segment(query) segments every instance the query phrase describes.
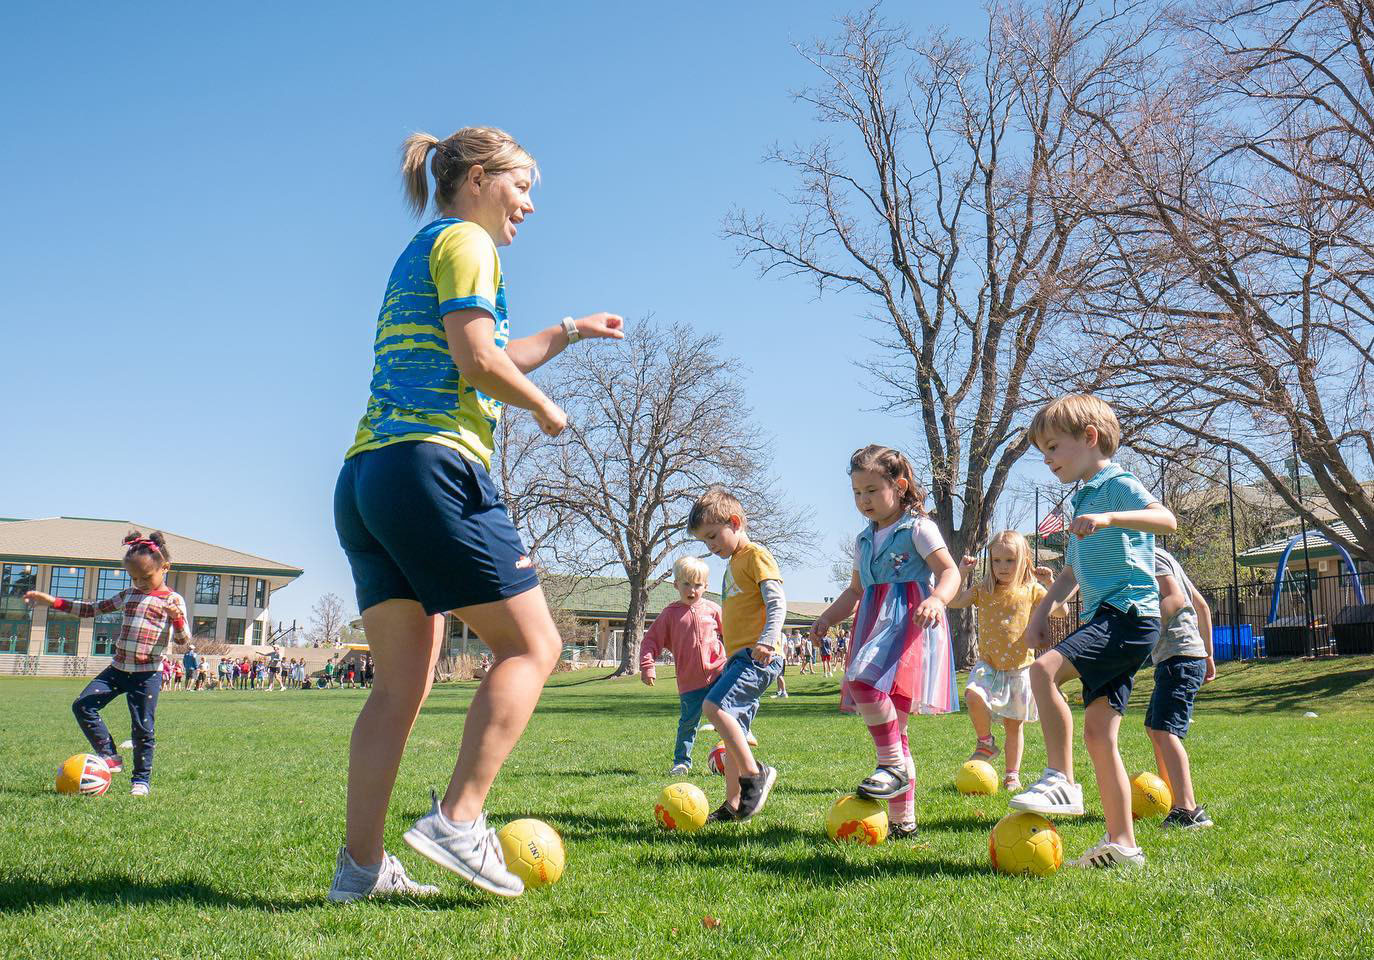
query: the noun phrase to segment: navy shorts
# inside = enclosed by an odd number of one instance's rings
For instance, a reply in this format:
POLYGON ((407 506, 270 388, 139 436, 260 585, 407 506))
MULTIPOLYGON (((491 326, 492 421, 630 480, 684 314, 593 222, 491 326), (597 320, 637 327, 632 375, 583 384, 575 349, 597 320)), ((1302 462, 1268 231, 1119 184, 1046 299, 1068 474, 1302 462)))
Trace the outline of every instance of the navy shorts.
POLYGON ((1181 738, 1186 737, 1191 721, 1195 698, 1202 686, 1206 671, 1206 658, 1177 656, 1155 665, 1155 685, 1147 710, 1145 725, 1148 729, 1164 731, 1181 738))
POLYGON ((778 653, 767 665, 757 663, 752 656, 752 647, 746 647, 736 652, 727 662, 721 674, 709 689, 705 698, 733 716, 748 728, 761 696, 777 679, 783 671, 783 657, 778 653))
POLYGON ((346 459, 336 485, 334 504, 336 530, 351 567, 360 612, 388 599, 417 600, 429 615, 473 605, 498 601, 523 593, 539 584, 536 571, 486 470, 452 448, 433 442, 399 442, 346 459))
POLYGON ((1090 621, 1069 635, 1054 648, 1072 664, 1082 680, 1085 706, 1105 695, 1114 711, 1124 714, 1137 671, 1149 660, 1160 631, 1160 618, 1140 616, 1134 609, 1124 612, 1104 603, 1097 610, 1090 621))

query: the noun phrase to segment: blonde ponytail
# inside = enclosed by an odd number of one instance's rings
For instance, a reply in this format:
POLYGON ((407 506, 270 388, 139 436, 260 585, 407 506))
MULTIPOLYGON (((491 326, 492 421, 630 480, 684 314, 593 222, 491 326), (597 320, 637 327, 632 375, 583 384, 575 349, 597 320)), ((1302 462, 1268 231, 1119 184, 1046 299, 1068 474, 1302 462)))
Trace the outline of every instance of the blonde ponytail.
POLYGON ((428 204, 428 179, 425 168, 430 152, 439 146, 440 140, 427 132, 416 132, 407 137, 402 146, 402 160, 401 167, 404 191, 407 203, 417 218, 423 216, 428 204))
POLYGON ((479 165, 487 172, 494 174, 517 169, 529 169, 533 179, 538 180, 538 169, 534 158, 509 134, 499 128, 483 126, 473 126, 460 129, 443 141, 425 132, 412 133, 403 143, 401 168, 403 188, 407 203, 417 217, 423 216, 429 201, 428 182, 425 169, 428 159, 429 171, 435 182, 434 202, 441 208, 450 205, 458 187, 472 166, 479 165))

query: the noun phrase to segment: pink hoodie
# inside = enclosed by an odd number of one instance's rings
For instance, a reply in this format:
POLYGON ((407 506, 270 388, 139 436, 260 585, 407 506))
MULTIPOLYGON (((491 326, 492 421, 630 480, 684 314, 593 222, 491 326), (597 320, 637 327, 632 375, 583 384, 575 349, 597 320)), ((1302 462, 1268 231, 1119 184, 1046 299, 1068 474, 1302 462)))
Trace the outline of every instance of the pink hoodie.
POLYGON ((719 676, 726 659, 722 638, 722 609, 714 602, 703 599, 690 606, 678 600, 665 607, 647 631, 641 649, 640 668, 643 675, 652 679, 655 675, 655 659, 661 650, 667 650, 673 654, 679 694, 701 689, 709 685, 719 676))

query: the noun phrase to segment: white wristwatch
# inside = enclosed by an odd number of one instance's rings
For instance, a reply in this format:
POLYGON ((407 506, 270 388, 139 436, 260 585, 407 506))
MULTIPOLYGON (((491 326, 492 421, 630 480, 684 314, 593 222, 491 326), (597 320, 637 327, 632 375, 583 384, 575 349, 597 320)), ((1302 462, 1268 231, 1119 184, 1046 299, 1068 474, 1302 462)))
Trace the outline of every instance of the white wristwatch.
POLYGON ((581 335, 577 328, 574 319, 570 316, 566 316, 561 321, 562 328, 570 344, 576 343, 581 339, 581 335))

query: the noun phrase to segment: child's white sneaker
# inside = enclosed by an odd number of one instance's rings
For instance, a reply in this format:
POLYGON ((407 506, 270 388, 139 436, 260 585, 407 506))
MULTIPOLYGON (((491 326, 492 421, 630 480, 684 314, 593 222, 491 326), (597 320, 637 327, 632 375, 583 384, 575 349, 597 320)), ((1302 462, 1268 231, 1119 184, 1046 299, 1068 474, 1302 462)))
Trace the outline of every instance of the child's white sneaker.
POLYGON ((1008 805, 1013 809, 1046 815, 1078 816, 1084 813, 1081 784, 1070 783, 1061 772, 1046 770, 1039 780, 1029 788, 1011 798, 1008 805))
POLYGON ((691 767, 684 763, 678 763, 673 765, 669 772, 669 776, 680 776, 690 774, 691 767))
POLYGON ((759 746, 759 742, 756 736, 751 732, 746 732, 746 743, 752 748, 756 748, 759 746))
POLYGON ((1069 865, 1077 868, 1100 869, 1122 866, 1139 868, 1145 866, 1145 857, 1140 847, 1130 848, 1109 841, 1105 834, 1100 843, 1087 851, 1077 859, 1070 861, 1069 865))
POLYGON ((150 791, 149 784, 142 781, 134 781, 131 785, 130 795, 136 797, 145 797, 149 795, 150 791))
POLYGON ((341 847, 336 862, 336 870, 327 899, 333 902, 348 902, 366 898, 396 896, 424 897, 437 895, 441 892, 437 886, 416 883, 408 877, 401 863, 396 857, 383 853, 383 860, 378 866, 371 868, 362 867, 354 861, 345 848, 341 847))

